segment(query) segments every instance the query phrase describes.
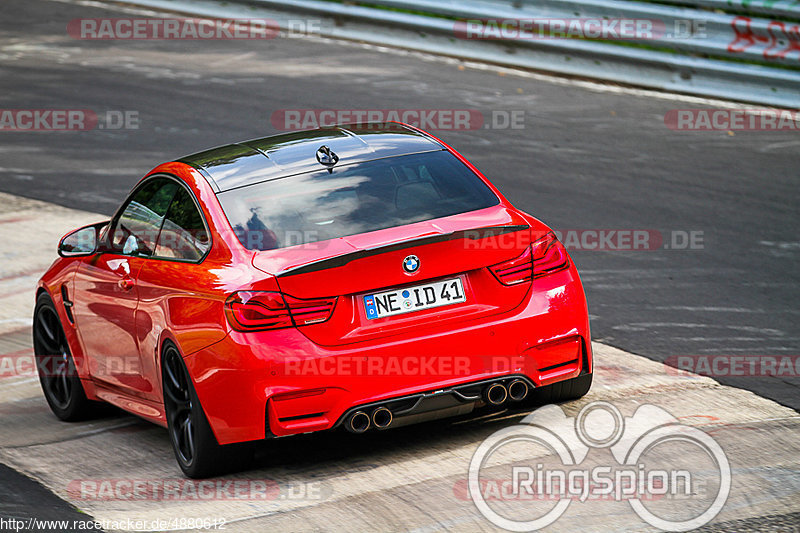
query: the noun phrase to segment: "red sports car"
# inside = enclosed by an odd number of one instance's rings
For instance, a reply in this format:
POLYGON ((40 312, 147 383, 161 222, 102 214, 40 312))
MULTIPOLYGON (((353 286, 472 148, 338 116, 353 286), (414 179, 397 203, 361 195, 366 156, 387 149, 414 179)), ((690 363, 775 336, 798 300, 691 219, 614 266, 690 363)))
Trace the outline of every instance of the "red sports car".
POLYGON ((479 171, 445 142, 404 123, 350 125, 286 134, 219 147, 158 166, 138 183, 112 219, 68 233, 59 244, 59 258, 39 281, 32 333, 44 394, 55 415, 64 421, 88 417, 98 402, 106 402, 167 427, 180 468, 191 478, 218 473, 234 448, 265 439, 341 427, 357 433, 506 406, 535 396, 544 401, 561 401, 585 395, 592 381, 592 356, 586 300, 577 271, 561 243, 544 223, 513 207, 479 171))

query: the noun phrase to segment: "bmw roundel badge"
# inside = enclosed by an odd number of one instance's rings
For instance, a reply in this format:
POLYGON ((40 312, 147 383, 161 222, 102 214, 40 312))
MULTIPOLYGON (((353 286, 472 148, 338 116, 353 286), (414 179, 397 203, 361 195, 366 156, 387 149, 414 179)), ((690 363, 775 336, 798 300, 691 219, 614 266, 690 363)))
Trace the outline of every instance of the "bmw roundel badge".
POLYGON ((414 255, 410 255, 405 257, 403 261, 403 268, 405 272, 411 274, 415 273, 419 270, 420 264, 419 258, 414 255))

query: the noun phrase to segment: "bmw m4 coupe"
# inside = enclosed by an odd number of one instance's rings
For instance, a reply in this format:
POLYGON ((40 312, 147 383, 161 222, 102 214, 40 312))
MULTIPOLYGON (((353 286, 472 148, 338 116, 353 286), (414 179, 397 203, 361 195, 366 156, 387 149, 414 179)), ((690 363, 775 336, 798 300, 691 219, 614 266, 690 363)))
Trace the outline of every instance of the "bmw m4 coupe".
POLYGON ((359 433, 504 407, 535 398, 548 403, 584 396, 592 382, 592 353, 586 300, 576 267, 549 227, 514 206, 469 162, 446 143, 417 128, 397 123, 375 123, 296 132, 222 146, 157 166, 137 184, 112 219, 72 231, 59 242, 59 257, 39 281, 33 323, 34 346, 44 395, 56 417, 66 421, 86 418, 104 401, 167 428, 179 466, 188 477, 217 474, 230 456, 243 457, 254 441, 337 428, 359 433))

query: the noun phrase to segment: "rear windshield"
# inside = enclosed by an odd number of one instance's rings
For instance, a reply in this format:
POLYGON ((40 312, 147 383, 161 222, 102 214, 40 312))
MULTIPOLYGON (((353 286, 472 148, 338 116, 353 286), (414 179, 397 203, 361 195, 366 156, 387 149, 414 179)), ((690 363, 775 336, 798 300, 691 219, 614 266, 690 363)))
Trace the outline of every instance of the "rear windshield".
POLYGON ((246 248, 253 250, 268 250, 352 235, 476 210, 499 204, 499 199, 474 173, 449 152, 438 151, 393 157, 310 173, 268 181, 220 193, 221 204, 238 238, 246 248))

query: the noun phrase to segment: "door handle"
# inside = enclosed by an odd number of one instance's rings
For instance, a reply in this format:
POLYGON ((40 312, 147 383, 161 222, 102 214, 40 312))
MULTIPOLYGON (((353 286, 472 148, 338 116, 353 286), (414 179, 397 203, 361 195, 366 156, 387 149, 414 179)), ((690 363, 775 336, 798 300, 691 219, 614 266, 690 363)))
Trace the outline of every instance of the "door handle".
POLYGON ((120 280, 119 280, 118 284, 120 288, 126 291, 130 290, 134 287, 135 283, 132 279, 128 278, 124 278, 120 280))

